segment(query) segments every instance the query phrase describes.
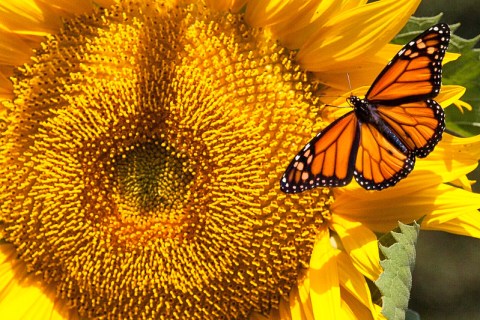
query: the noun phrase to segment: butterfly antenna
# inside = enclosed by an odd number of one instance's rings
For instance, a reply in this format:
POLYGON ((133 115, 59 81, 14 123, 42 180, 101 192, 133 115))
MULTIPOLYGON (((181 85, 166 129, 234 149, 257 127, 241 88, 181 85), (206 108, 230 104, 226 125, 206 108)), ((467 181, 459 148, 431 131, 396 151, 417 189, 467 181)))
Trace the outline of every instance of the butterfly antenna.
POLYGON ((352 107, 348 106, 339 106, 328 104, 324 104, 325 107, 332 107, 340 109, 345 108, 349 108, 349 109, 352 107))
POLYGON ((349 87, 350 91, 352 91, 352 88, 350 78, 348 71, 346 74, 349 87))

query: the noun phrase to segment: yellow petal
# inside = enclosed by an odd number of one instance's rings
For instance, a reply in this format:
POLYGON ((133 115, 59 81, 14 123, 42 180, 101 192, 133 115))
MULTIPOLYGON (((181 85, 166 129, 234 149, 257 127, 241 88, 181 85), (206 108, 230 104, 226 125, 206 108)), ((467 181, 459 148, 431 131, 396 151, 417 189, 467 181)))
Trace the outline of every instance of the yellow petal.
MULTIPOLYGON (((3 100, 9 100, 13 98, 13 85, 9 78, 8 79, 8 75, 2 74, 0 71, 0 101, 3 100)), ((2 114, 3 108, 0 103, 0 117, 2 114)))
POLYGON ((453 187, 446 185, 441 185, 439 189, 443 192, 436 200, 436 210, 426 216, 422 223, 422 229, 427 229, 444 231, 457 234, 480 238, 480 215, 477 210, 480 208, 480 195, 458 188, 453 187))
POLYGON ((23 63, 29 59, 33 52, 33 51, 29 44, 17 35, 13 33, 0 30, 0 64, 11 65, 18 65, 23 63))
POLYGON ((306 301, 302 301, 301 297, 299 293, 299 287, 294 287, 290 293, 289 298, 291 314, 291 318, 294 319, 308 320, 313 319, 313 312, 311 308, 311 304, 310 299, 306 299, 306 301))
POLYGON ((286 20, 275 24, 270 27, 275 37, 279 39, 284 46, 291 49, 298 49, 318 30, 329 20, 330 16, 335 14, 341 7, 341 2, 329 0, 327 1, 310 1, 308 6, 306 2, 296 10, 285 10, 286 20))
POLYGON ((322 83, 331 87, 336 88, 342 91, 349 91, 353 88, 357 88, 363 86, 367 86, 365 92, 362 94, 365 94, 370 86, 378 75, 388 63, 403 46, 397 45, 387 44, 379 51, 373 55, 358 59, 357 63, 353 65, 347 64, 343 65, 339 65, 337 69, 326 72, 318 72, 314 73, 316 78, 322 83), (350 82, 347 79, 347 72, 349 76, 350 82))
POLYGON ((327 229, 323 229, 319 235, 319 238, 316 243, 313 250, 310 263, 310 296, 313 308, 313 313, 316 319, 336 319, 343 314, 340 304, 340 291, 338 275, 338 267, 336 261, 336 250, 331 246, 329 238, 329 233, 327 229))
MULTIPOLYGON (((440 180, 430 187, 421 189, 398 187, 406 183, 405 179, 394 187, 378 192, 371 192, 364 190, 360 187, 353 192, 344 190, 335 191, 336 199, 331 208, 334 214, 340 214, 362 223, 367 227, 376 232, 386 232, 396 227, 399 220, 406 224, 425 216, 424 224, 428 220, 430 225, 434 222, 438 224, 452 220, 468 212, 474 212, 478 214, 477 210, 480 206, 480 195, 468 192, 461 189, 442 184, 440 180)), ((464 235, 480 236, 480 224, 472 227, 464 235)), ((411 186, 422 184, 421 180, 415 179, 416 184, 407 184, 411 186)), ((441 225, 436 226, 437 230, 441 228, 441 225)))
POLYGON ((428 218, 422 222, 422 229, 437 230, 443 231, 455 234, 464 235, 473 237, 480 238, 480 233, 479 229, 480 221, 480 213, 476 210, 473 209, 468 211, 463 212, 459 212, 455 218, 444 221, 443 219, 438 219, 434 216, 428 218))
MULTIPOLYGON (((37 0, 37 3, 41 3, 44 10, 47 6, 49 10, 55 10, 57 15, 63 15, 67 14, 71 16, 74 15, 79 15, 91 11, 93 7, 93 0, 78 0, 74 1, 68 0, 57 0, 53 1, 47 0, 37 0)), ((115 1, 103 1, 103 5, 106 6, 112 5, 115 1)))
POLYGON ((342 290, 342 307, 348 315, 348 319, 361 319, 363 320, 374 319, 370 310, 366 307, 352 295, 344 290, 342 290))
POLYGON ((472 192, 472 188, 471 186, 477 181, 473 180, 469 180, 467 176, 462 176, 457 179, 451 181, 450 183, 455 186, 458 187, 460 187, 467 191, 472 192))
MULTIPOLYGON (((49 34, 57 32, 62 24, 62 18, 69 17, 91 11, 93 8, 91 0, 68 1, 68 0, 55 1, 54 4, 49 1, 39 0, 40 1, 26 0, 21 1, 11 0, 5 0, 0 3, 0 52, 2 53, 0 57, 0 65, 13 66, 17 66, 27 62, 32 53, 32 49, 37 47, 40 42, 49 34)), ((10 80, 4 81, 13 74, 11 70, 5 71, 3 67, 0 73, 0 99, 9 99, 12 97, 10 80)), ((102 5, 113 4, 112 0, 102 0, 102 5)))
MULTIPOLYGON (((374 307, 372 302, 369 288, 362 274, 358 272, 349 256, 345 253, 342 252, 338 255, 337 260, 339 268, 339 277, 340 283, 342 288, 348 292, 351 296, 369 310, 374 311, 374 307)), ((342 298, 344 298, 344 294, 342 292, 342 298)), ((359 318, 364 319, 363 316, 359 318)))
POLYGON ((446 107, 460 99, 462 97, 466 90, 464 87, 456 85, 446 85, 442 86, 441 91, 437 97, 436 96, 435 100, 440 103, 442 107, 446 107))
POLYGON ((67 318, 72 319, 76 319, 75 315, 64 308, 55 306, 55 300, 53 291, 48 295, 43 283, 33 276, 28 274, 24 265, 17 261, 14 246, 7 244, 0 244, 0 312, 2 319, 7 319, 12 320, 19 319, 62 319, 67 318))
POLYGON ((382 271, 379 262, 379 258, 377 238, 373 232, 358 222, 349 220, 339 215, 332 215, 331 228, 338 234, 346 251, 350 254, 352 261, 357 269, 364 275, 373 281, 376 280, 382 271))
POLYGON ((264 27, 279 23, 287 20, 288 21, 291 14, 302 10, 306 7, 314 6, 319 2, 315 0, 291 0, 287 1, 279 0, 258 0, 254 1, 249 1, 245 14, 245 19, 249 25, 256 27, 264 27))
POLYGON ((413 173, 405 180, 409 182, 413 177, 417 177, 418 182, 423 180, 423 185, 433 183, 432 174, 436 177, 440 178, 442 182, 450 182, 462 178, 468 173, 472 171, 477 167, 480 156, 480 135, 467 138, 463 138, 455 137, 449 134, 444 133, 443 137, 432 153, 426 159, 418 159, 413 173))
POLYGON ((305 314, 308 320, 313 319, 313 309, 312 302, 310 299, 310 283, 309 272, 307 272, 307 276, 298 284, 298 298, 301 303, 301 306, 304 314, 305 314))
POLYGON ((341 5, 342 10, 347 10, 352 9, 359 6, 366 4, 369 1, 365 0, 340 0, 342 1, 337 1, 342 4, 341 5))
POLYGON ((404 1, 390 0, 372 2, 364 6, 349 10, 331 20, 316 34, 312 36, 312 40, 305 43, 298 53, 298 60, 305 69, 312 71, 322 71, 337 70, 339 66, 354 66, 359 60, 375 53, 393 38, 404 25, 419 4, 417 0, 404 1))
POLYGON ((47 35, 59 29, 61 22, 60 17, 51 10, 36 1, 30 0, 19 1, 5 0, 0 3, 0 29, 8 30, 20 34, 26 34, 47 35))
POLYGON ((467 109, 468 111, 472 111, 473 109, 473 107, 469 104, 463 101, 459 100, 456 101, 452 103, 463 113, 464 112, 463 108, 467 109))
POLYGON ((382 307, 378 305, 374 304, 374 305, 376 312, 376 318, 374 319, 379 320, 386 320, 386 317, 381 313, 382 309, 382 307))
POLYGON ((461 55, 457 53, 454 53, 446 52, 445 56, 442 62, 442 64, 445 64, 449 62, 457 60, 461 55))

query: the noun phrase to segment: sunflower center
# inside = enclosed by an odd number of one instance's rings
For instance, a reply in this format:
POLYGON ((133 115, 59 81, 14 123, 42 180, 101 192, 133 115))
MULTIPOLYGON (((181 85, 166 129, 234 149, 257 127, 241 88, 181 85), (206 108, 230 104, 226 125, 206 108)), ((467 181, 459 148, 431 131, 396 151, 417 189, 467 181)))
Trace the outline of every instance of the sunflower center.
POLYGON ((11 103, 0 172, 2 208, 7 240, 15 244, 20 258, 34 271, 56 287, 58 294, 86 318, 245 318, 254 310, 267 314, 282 296, 286 298, 302 269, 308 265, 318 229, 328 208, 329 194, 319 189, 300 195, 286 195, 279 190, 279 179, 292 156, 317 129, 318 101, 315 87, 293 59, 294 53, 284 49, 262 32, 245 25, 242 16, 210 11, 202 5, 169 7, 162 2, 129 1, 67 22, 62 30, 45 42, 29 65, 18 70, 15 85, 17 99, 11 103))
POLYGON ((179 153, 176 149, 170 146, 165 142, 160 140, 131 147, 124 155, 117 156, 113 161, 116 175, 116 203, 121 207, 120 211, 125 219, 135 218, 141 220, 152 214, 165 221, 176 219, 171 213, 177 212, 182 205, 190 183, 193 181, 194 175, 188 161, 187 155, 179 153))

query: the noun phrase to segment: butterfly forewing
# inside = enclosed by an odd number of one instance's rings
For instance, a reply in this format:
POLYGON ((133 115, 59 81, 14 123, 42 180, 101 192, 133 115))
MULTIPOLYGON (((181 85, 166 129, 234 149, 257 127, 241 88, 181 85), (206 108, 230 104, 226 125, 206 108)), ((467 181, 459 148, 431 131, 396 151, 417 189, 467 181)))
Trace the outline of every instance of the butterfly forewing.
POLYGON ((353 112, 350 112, 335 121, 328 127, 312 139, 292 161, 286 170, 281 180, 280 186, 282 191, 289 193, 301 192, 319 186, 344 186, 350 182, 353 176, 354 164, 355 156, 359 141, 359 133, 358 120, 353 112))
POLYGON ((429 99, 434 97, 439 93, 441 85, 441 64, 446 52, 450 38, 450 31, 447 24, 439 24, 430 28, 404 46, 399 52, 378 76, 365 96, 369 101, 386 105, 394 105, 409 102, 429 99))

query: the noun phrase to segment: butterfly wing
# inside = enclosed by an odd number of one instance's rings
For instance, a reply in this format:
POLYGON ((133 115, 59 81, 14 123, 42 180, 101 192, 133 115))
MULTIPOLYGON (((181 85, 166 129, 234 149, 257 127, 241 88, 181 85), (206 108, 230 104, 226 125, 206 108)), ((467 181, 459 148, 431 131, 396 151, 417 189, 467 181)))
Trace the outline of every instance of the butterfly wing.
POLYGON ((444 111, 438 103, 431 99, 439 93, 441 85, 442 63, 450 38, 450 31, 447 24, 439 24, 430 28, 404 46, 379 75, 372 85, 366 95, 366 99, 375 106, 375 111, 388 128, 379 132, 379 124, 361 124, 361 139, 355 166, 355 179, 366 189, 380 190, 394 185, 409 174, 413 168, 416 156, 425 157, 432 151, 441 138, 445 127, 445 120, 444 111), (399 138, 406 149, 401 151, 390 142, 399 138))
POLYGON ((303 148, 291 162, 287 168, 280 182, 280 187, 282 191, 289 193, 295 193, 304 191, 319 186, 332 187, 345 186, 352 180, 355 160, 360 139, 359 124, 358 120, 354 112, 352 111, 339 118, 318 134, 303 148))
POLYGON ((442 63, 450 38, 450 30, 447 24, 442 23, 432 27, 405 45, 387 65, 374 82, 365 96, 370 102, 386 105, 393 105, 429 99, 435 97, 439 93, 441 85, 442 63))
POLYGON ((393 145, 385 135, 385 133, 381 133, 376 126, 370 123, 361 123, 360 128, 361 136, 356 159, 354 175, 357 182, 364 188, 368 190, 380 190, 392 186, 405 177, 412 171, 415 161, 415 153, 408 151, 405 153, 393 145))
POLYGON ((414 152, 416 156, 422 158, 427 156, 434 148, 441 139, 445 126, 445 116, 442 107, 434 100, 428 99, 424 101, 405 103, 394 107, 378 105, 376 109, 381 118, 394 132, 397 137, 404 143, 408 150, 414 152))

